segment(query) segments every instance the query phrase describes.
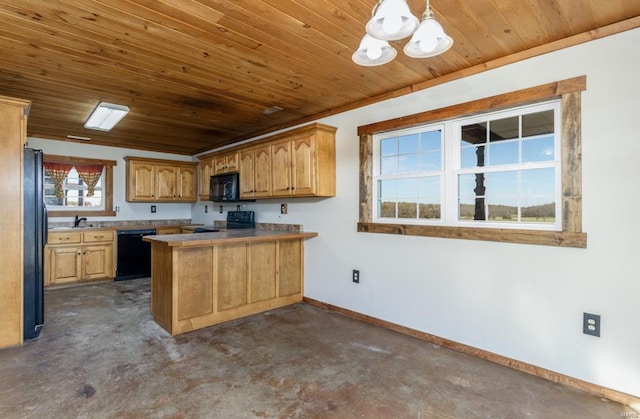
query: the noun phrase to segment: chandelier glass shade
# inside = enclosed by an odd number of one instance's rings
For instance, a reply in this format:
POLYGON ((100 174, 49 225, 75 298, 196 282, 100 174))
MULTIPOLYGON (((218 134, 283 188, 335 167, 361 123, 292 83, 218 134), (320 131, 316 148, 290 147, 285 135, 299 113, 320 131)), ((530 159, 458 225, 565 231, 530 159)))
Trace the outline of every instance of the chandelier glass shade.
POLYGON ((446 34, 431 9, 428 0, 426 0, 426 7, 421 22, 411 13, 406 0, 379 0, 372 12, 372 17, 366 26, 366 33, 362 40, 358 49, 352 56, 352 60, 357 64, 365 66, 374 66, 389 63, 397 54, 396 50, 386 41, 396 41, 407 37, 413 34, 412 38, 405 46, 403 50, 407 56, 415 58, 423 58, 432 57, 447 51, 453 44, 453 39, 446 34))

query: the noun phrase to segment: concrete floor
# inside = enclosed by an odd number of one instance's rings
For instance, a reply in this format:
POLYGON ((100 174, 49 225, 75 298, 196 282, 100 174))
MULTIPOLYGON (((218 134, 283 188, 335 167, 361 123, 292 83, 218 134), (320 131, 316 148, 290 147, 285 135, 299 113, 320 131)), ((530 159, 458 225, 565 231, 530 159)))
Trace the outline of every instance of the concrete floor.
POLYGON ((304 304, 299 304, 208 328, 173 338, 152 321, 149 309, 149 279, 139 279, 46 291, 46 323, 41 336, 21 347, 0 350, 0 418, 11 418, 398 418, 619 418, 632 411, 622 405, 595 397, 522 373, 304 304))

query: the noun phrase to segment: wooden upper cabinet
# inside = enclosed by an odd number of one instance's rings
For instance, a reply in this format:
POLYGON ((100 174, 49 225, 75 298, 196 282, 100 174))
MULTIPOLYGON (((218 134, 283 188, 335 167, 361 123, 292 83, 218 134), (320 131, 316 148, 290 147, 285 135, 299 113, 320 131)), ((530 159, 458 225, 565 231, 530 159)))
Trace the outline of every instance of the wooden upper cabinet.
POLYGON ((255 150, 251 147, 248 148, 242 149, 239 153, 239 172, 243 174, 240 177, 240 198, 255 198, 255 150))
POLYGON ((234 151, 214 156, 214 174, 220 174, 233 172, 237 172, 239 167, 238 155, 238 151, 234 151))
POLYGON ((199 197, 201 201, 208 201, 209 199, 210 178, 214 173, 214 158, 212 157, 200 160, 198 171, 199 171, 199 197))
POLYGON ((167 160, 150 159, 134 157, 125 157, 127 164, 126 172, 127 180, 126 201, 131 202, 195 202, 197 186, 196 175, 196 163, 167 160))
MULTIPOLYGON (((314 136, 304 136, 291 141, 291 173, 292 195, 302 195, 304 196, 315 195, 317 190, 316 185, 317 173, 318 167, 316 163, 317 159, 316 140, 314 136)), ((335 195, 335 190, 332 194, 335 195)))
POLYGON ((160 164, 156 166, 156 179, 157 191, 156 200, 164 200, 169 201, 176 198, 176 177, 177 167, 170 165, 160 164))
POLYGON ((277 142, 271 145, 271 164, 272 168, 271 175, 272 179, 271 186, 271 192, 272 196, 286 196, 292 194, 291 171, 291 154, 290 141, 277 142))
POLYGON ((156 197, 156 171, 154 165, 146 162, 128 161, 127 174, 127 201, 154 201, 156 197))
POLYGON ((179 166, 176 177, 177 181, 177 196, 176 200, 187 202, 196 202, 197 198, 197 191, 196 187, 197 183, 197 171, 195 166, 179 166))
MULTIPOLYGON (((272 171, 271 162, 271 144, 262 144, 264 145, 254 147, 254 169, 253 167, 255 191, 254 195, 256 198, 261 197, 269 197, 272 195, 271 188, 272 171)), ((240 171, 241 180, 244 174, 240 171)))
POLYGON ((240 198, 245 199, 271 198, 287 196, 292 197, 335 197, 335 136, 336 128, 321 124, 315 123, 259 140, 254 143, 218 153, 210 154, 200 157, 200 200, 208 200, 209 177, 214 174, 238 171, 240 175, 240 198))

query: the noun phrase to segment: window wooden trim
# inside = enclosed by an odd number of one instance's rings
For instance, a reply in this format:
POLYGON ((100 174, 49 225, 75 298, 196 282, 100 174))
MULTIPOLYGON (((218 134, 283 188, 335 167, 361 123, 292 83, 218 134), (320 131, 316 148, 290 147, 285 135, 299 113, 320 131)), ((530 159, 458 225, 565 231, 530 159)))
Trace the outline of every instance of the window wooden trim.
MULTIPOLYGON (((78 209, 77 212, 83 216, 116 216, 116 213, 113 209, 113 167, 117 165, 117 161, 75 157, 52 155, 45 154, 43 160, 47 162, 84 165, 105 165, 105 179, 103 179, 103 195, 105 206, 104 210, 100 211, 78 209)), ((73 211, 48 211, 48 217, 70 217, 74 215, 73 211)))
POLYGON ((587 235, 582 231, 581 92, 586 90, 586 76, 578 77, 434 110, 362 126, 357 129, 360 140, 360 204, 358 232, 363 232, 477 240, 585 248, 587 244, 587 235), (562 232, 519 229, 473 228, 468 227, 373 223, 373 135, 379 133, 514 107, 561 98, 562 118, 561 134, 562 138, 561 150, 562 170, 562 232))

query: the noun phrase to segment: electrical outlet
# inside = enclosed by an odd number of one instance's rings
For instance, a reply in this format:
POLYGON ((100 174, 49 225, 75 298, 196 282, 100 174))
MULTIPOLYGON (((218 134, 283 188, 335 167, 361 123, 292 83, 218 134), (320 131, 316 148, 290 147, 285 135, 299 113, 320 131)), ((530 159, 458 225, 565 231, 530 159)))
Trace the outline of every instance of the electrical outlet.
POLYGON ((208 213, 208 205, 205 205, 204 208, 204 212, 207 213, 208 213))
POLYGON ((223 207, 223 205, 220 205, 219 208, 219 213, 222 214, 224 210, 223 207))
POLYGON ((286 203, 282 203, 281 206, 280 211, 283 215, 288 213, 288 205, 286 203))
POLYGON ((598 337, 600 337, 601 316, 599 315, 588 313, 583 313, 583 333, 586 334, 598 337))
POLYGON ((241 211, 241 205, 238 204, 236 207, 237 212, 238 211, 241 211))
POLYGON ((156 213, 156 207, 155 205, 151 205, 151 209, 150 207, 151 213, 156 213))
POLYGON ((355 270, 355 268, 352 272, 352 281, 355 283, 359 283, 360 279, 360 275, 359 270, 355 270))
POLYGON ((115 206, 115 212, 120 212, 120 207, 119 206, 115 206))

